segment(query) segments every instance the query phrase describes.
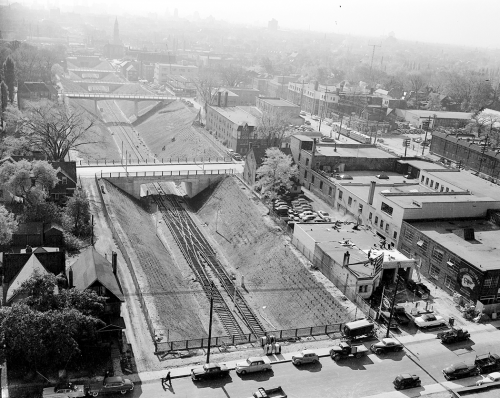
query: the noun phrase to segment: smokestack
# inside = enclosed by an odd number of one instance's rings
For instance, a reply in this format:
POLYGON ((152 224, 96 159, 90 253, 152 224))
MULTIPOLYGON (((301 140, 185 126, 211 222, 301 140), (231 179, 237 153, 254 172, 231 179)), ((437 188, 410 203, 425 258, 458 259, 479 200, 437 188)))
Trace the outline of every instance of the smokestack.
POLYGON ((221 105, 221 94, 220 90, 217 94, 217 106, 220 107, 221 105))
POLYGON ((227 107, 228 105, 228 91, 225 92, 224 103, 224 107, 227 107))
POLYGON ((347 266, 349 265, 350 255, 349 251, 346 251, 344 254, 343 262, 343 266, 347 266))
POLYGON ((68 273, 68 288, 70 289, 74 287, 73 282, 73 274, 72 267, 70 267, 68 273))
POLYGON ((117 273, 117 253, 113 251, 112 254, 112 267, 113 273, 116 277, 117 273))
POLYGON ((369 194, 368 199, 368 203, 369 205, 373 205, 373 201, 374 197, 376 183, 375 181, 371 181, 370 186, 369 194))

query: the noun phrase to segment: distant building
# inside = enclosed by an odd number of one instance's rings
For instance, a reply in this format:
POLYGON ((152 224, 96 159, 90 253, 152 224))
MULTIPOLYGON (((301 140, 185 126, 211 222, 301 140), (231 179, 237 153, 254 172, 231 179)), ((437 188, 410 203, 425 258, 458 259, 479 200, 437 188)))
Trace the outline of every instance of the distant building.
POLYGON ((268 29, 271 30, 275 31, 278 30, 278 21, 274 18, 268 22, 268 29))
POLYGON ((243 179, 251 186, 255 185, 256 179, 256 173, 257 169, 261 166, 263 162, 263 158, 265 157, 267 148, 263 146, 252 146, 249 151, 245 159, 245 162, 243 174, 243 179))
POLYGON ((64 245, 63 228, 53 223, 31 222, 19 224, 18 228, 12 236, 11 245, 14 247, 23 247, 27 246, 36 247, 40 246, 57 247, 61 247, 64 245))
POLYGON ((452 112, 440 111, 418 110, 412 109, 410 110, 401 111, 404 119, 416 127, 425 129, 428 128, 432 129, 438 127, 450 127, 459 128, 464 127, 471 121, 473 114, 466 112, 452 112))
POLYGON ((154 82, 161 85, 165 84, 168 80, 170 75, 180 75, 189 80, 191 80, 197 76, 198 72, 198 67, 192 65, 172 64, 168 64, 156 63, 154 71, 154 82))
POLYGON ((262 111, 270 115, 281 115, 286 116, 295 122, 290 124, 302 124, 303 119, 300 116, 300 107, 296 105, 289 101, 283 99, 272 97, 257 97, 256 100, 256 107, 262 111))
POLYGON ((255 129, 258 124, 258 117, 256 116, 259 112, 256 108, 248 107, 226 107, 221 104, 219 95, 219 102, 222 106, 207 106, 206 128, 212 131, 215 137, 226 146, 243 155, 247 153, 251 144, 258 141, 258 138, 255 129))
POLYGON ((165 82, 164 81, 165 86, 175 93, 175 95, 180 96, 195 97, 197 92, 196 87, 193 82, 192 78, 181 75, 168 75, 165 82))

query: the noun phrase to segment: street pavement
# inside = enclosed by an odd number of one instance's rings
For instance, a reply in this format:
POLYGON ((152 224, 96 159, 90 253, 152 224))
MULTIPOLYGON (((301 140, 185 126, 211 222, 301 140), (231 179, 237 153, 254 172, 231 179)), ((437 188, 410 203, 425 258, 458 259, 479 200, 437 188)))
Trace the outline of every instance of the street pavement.
MULTIPOLYGON (((399 339, 405 346, 405 350, 397 353, 390 353, 380 356, 371 354, 360 359, 346 359, 337 363, 328 356, 329 348, 320 348, 315 350, 320 357, 320 363, 296 367, 290 361, 295 353, 277 354, 265 358, 274 365, 272 372, 259 373, 243 376, 239 376, 232 370, 229 376, 223 379, 211 381, 193 382, 189 376, 190 370, 195 365, 133 375, 132 380, 137 383, 132 396, 154 398, 167 396, 216 398, 221 397, 242 398, 249 397, 261 386, 268 388, 281 386, 290 398, 354 397, 359 398, 381 398, 416 397, 473 385, 479 376, 447 382, 442 374, 442 369, 450 364, 460 362, 473 363, 475 356, 486 353, 499 351, 500 331, 496 328, 500 325, 497 321, 497 325, 474 325, 470 328, 472 339, 466 342, 445 346, 430 333, 421 333, 415 336, 405 336, 399 339), (422 381, 422 387, 396 392, 391 384, 396 375, 404 372, 418 375, 422 381), (173 378, 171 389, 163 390, 160 380, 170 370, 173 378)), ((225 362, 231 370, 241 360, 225 362)), ((368 348, 374 341, 364 343, 368 348)))

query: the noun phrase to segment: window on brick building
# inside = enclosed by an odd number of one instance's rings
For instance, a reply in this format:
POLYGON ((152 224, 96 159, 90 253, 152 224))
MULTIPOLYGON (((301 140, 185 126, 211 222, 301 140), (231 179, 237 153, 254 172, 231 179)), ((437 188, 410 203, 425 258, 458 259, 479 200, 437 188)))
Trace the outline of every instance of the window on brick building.
POLYGON ((304 171, 304 179, 307 179, 307 171, 308 170, 304 171))
POLYGON ((330 186, 329 189, 328 195, 331 196, 332 196, 333 190, 332 186, 331 188, 330 186))
POLYGON ((384 226, 384 222, 381 218, 380 223, 380 227, 382 230, 384 226))
POLYGON ((306 166, 310 165, 309 164, 309 158, 306 158, 306 166))
POLYGON ((432 252, 432 257, 435 261, 440 262, 442 261, 444 256, 444 252, 441 250, 437 248, 434 248, 432 252))
POLYGON ((311 181, 313 185, 315 181, 315 176, 313 175, 312 174, 311 181))
POLYGON ((374 224, 377 225, 378 223, 378 216, 375 216, 375 219, 374 224))
POLYGON ((338 194, 339 200, 342 200, 343 196, 343 191, 340 191, 339 189, 338 194))
POLYGON ((323 181, 320 181, 320 183, 319 188, 322 189, 323 187, 323 181))
POLYGON ((430 276, 435 279, 439 279, 440 269, 436 266, 431 264, 430 271, 430 276))
POLYGON ((349 197, 348 200, 348 206, 351 206, 352 202, 352 197, 349 197))

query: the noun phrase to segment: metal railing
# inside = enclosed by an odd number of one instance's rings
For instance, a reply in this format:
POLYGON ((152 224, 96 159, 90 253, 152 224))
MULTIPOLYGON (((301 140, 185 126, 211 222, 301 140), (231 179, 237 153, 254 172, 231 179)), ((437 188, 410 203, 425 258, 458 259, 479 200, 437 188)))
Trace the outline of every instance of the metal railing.
POLYGON ((67 92, 61 93, 67 97, 74 98, 107 99, 138 100, 169 100, 167 99, 175 100, 178 98, 174 96, 150 95, 137 95, 129 94, 95 93, 89 93, 67 92))
POLYGON ((187 176, 210 175, 221 175, 234 174, 234 169, 224 169, 222 170, 179 170, 171 171, 148 171, 126 172, 117 172, 103 173, 101 169, 100 178, 111 178, 146 177, 175 176, 187 176))
MULTIPOLYGON (((145 160, 135 159, 133 161, 129 160, 127 164, 128 166, 143 165, 141 166, 152 165, 187 164, 199 164, 201 165, 205 163, 232 163, 232 159, 224 157, 192 158, 179 158, 181 157, 174 158, 171 157, 167 158, 145 160)), ((77 163, 77 167, 109 166, 110 167, 120 165, 125 165, 124 160, 110 160, 104 159, 98 160, 81 160, 77 163)))
MULTIPOLYGON (((335 334, 340 335, 342 323, 338 324, 315 326, 282 330, 273 330, 267 331, 267 335, 273 335, 277 341, 294 340, 305 337, 335 334)), ((168 352, 204 348, 208 347, 208 338, 193 339, 176 341, 155 341, 155 346, 156 354, 168 352)), ((252 333, 250 333, 243 336, 239 335, 225 336, 215 337, 211 338, 211 347, 218 347, 228 345, 233 345, 255 343, 259 342, 259 337, 252 333)), ((159 335, 156 331, 154 335, 159 335)))

